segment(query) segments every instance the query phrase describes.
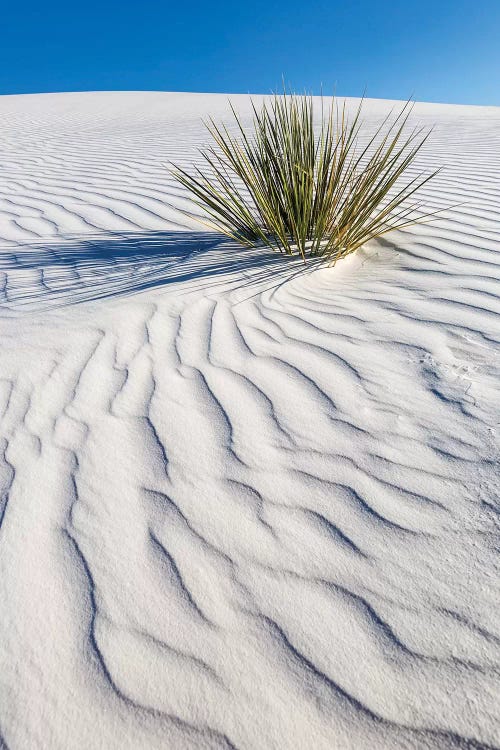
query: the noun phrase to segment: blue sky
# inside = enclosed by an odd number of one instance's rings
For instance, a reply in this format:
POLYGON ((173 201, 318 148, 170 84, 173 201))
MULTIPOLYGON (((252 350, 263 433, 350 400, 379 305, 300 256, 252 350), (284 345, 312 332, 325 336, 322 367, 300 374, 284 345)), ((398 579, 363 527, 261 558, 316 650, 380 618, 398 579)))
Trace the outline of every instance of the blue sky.
POLYGON ((266 93, 279 87, 282 74, 295 90, 332 91, 335 85, 338 95, 360 95, 366 86, 368 96, 403 99, 412 96, 417 100, 500 105, 500 0, 415 0, 411 2, 362 0, 356 1, 318 0, 253 0, 249 2, 178 0, 150 0, 41 2, 5 0, 1 16, 0 65, 0 94, 94 90, 150 90, 266 93))

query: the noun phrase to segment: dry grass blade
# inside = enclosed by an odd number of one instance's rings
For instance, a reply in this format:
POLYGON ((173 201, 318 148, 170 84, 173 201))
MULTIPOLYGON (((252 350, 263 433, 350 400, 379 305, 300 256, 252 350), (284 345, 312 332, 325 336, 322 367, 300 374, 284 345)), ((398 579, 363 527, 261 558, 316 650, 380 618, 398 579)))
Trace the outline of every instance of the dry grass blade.
POLYGON ((196 205, 202 209, 209 225, 247 246, 265 245, 290 255, 299 253, 305 261, 307 255, 321 256, 332 262, 354 251, 366 242, 390 231, 426 220, 437 212, 423 212, 413 197, 437 172, 404 178, 430 133, 419 129, 407 131, 412 105, 409 101, 396 113, 391 112, 368 138, 363 148, 358 146, 362 129, 362 101, 350 121, 344 104, 341 109, 333 98, 325 114, 325 102, 321 96, 321 123, 315 128, 313 100, 312 96, 288 94, 285 90, 282 96, 274 95, 258 109, 253 102, 253 129, 247 133, 233 107, 235 134, 211 120, 207 125, 214 144, 201 152, 206 169, 198 169, 192 174, 175 166, 172 171, 177 180, 193 195, 196 205))

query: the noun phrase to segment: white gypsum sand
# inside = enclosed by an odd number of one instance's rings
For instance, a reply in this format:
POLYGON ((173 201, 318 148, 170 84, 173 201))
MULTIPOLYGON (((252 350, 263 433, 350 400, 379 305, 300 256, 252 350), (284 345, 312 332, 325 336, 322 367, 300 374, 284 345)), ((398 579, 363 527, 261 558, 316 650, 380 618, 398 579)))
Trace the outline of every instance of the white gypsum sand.
MULTIPOLYGON (((154 93, 88 93, 1 97, 0 113, 0 746, 15 750, 132 750, 154 748, 233 748, 251 750, 496 747, 500 745, 498 519, 500 192, 500 108, 416 104, 412 121, 437 126, 416 167, 446 167, 421 193, 430 209, 464 204, 446 211, 437 222, 389 235, 327 270, 264 252, 241 250, 186 219, 177 209, 190 205, 164 166, 170 160, 189 166, 207 137, 200 118, 227 116, 227 96, 154 93)), ((375 125, 388 110, 390 102, 367 100, 364 120, 375 125)), ((234 96, 235 107, 250 121, 249 97, 234 96)))

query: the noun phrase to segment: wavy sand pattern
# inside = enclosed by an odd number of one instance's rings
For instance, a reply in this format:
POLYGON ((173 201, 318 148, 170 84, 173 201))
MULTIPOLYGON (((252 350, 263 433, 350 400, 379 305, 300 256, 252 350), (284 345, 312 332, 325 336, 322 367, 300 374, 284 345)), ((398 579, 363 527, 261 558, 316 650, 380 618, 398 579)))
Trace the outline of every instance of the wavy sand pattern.
MULTIPOLYGON (((435 208, 460 203, 435 223, 394 234, 328 271, 237 249, 189 223, 176 209, 186 201, 162 165, 170 159, 190 164, 205 136, 199 117, 227 113, 226 96, 102 92, 0 98, 0 746, 14 750, 124 750, 142 748, 326 749, 500 747, 499 502, 499 445, 500 109, 417 104, 414 120, 437 127, 419 165, 447 167, 424 191, 435 208)), ((367 120, 377 122, 390 104, 368 101, 367 120)), ((235 96, 239 108, 249 116, 249 99, 235 96)))

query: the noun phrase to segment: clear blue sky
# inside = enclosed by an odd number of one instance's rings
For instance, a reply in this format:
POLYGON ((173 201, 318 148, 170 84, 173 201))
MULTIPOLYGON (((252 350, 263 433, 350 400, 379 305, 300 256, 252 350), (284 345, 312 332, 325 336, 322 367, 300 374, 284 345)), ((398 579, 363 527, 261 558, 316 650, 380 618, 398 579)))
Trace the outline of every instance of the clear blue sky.
POLYGON ((417 100, 500 105, 500 0, 351 0, 253 0, 249 1, 141 0, 64 1, 3 0, 1 13, 0 62, 0 94, 92 90, 150 90, 266 93, 280 86, 282 74, 296 90, 336 89, 339 95, 360 95, 366 86, 368 96, 403 99, 413 95, 417 100))

